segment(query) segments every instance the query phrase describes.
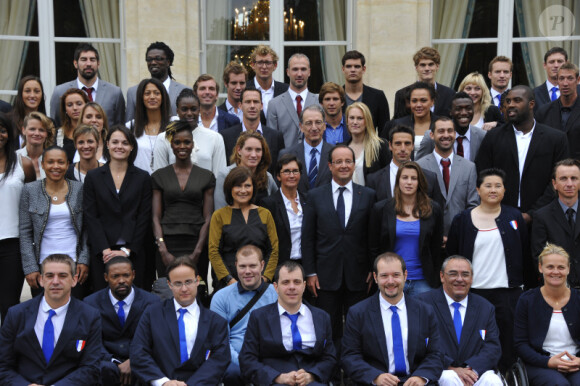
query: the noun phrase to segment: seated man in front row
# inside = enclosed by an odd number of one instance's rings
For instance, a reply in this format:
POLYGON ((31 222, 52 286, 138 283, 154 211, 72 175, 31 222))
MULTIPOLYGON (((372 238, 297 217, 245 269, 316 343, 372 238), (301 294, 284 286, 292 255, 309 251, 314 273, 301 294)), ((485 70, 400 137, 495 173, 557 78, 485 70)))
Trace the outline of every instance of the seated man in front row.
POLYGON ((326 385, 336 364, 336 355, 332 337, 330 318, 326 312, 301 302, 306 286, 305 274, 301 265, 291 259, 278 266, 274 279, 274 286, 278 294, 278 301, 256 310, 251 313, 239 359, 241 371, 246 381, 258 385, 282 384, 287 385, 326 385))
POLYGON ((437 383, 443 370, 442 356, 440 350, 440 338, 437 321, 432 307, 410 297, 405 297, 403 291, 407 276, 405 261, 397 253, 387 252, 376 257, 374 264, 374 278, 379 288, 379 292, 350 308, 345 325, 345 330, 342 342, 342 365, 346 375, 357 384, 396 385, 402 382, 406 386, 424 385, 428 383, 437 383))
POLYGON ((439 323, 439 329, 441 337, 441 351, 443 352, 444 370, 438 384, 444 386, 461 386, 465 385, 488 386, 499 386, 503 385, 501 378, 492 370, 496 367, 501 356, 501 348, 499 340, 499 332, 495 319, 495 307, 485 299, 478 295, 469 293, 473 278, 473 268, 471 262, 463 256, 455 255, 447 258, 443 263, 440 274, 443 287, 418 295, 418 299, 433 306, 439 323))
POLYGON ((102 349, 100 317, 98 311, 71 296, 71 289, 77 282, 74 262, 67 254, 51 254, 42 261, 42 272, 40 283, 44 289, 44 293, 30 300, 10 308, 0 331, 0 385, 90 385, 99 383, 99 361, 102 349))
POLYGON ((197 268, 188 257, 179 257, 167 266, 167 279, 174 298, 148 307, 142 317, 132 342, 130 351, 132 371, 140 381, 156 386, 181 386, 218 385, 230 361, 227 323, 222 317, 198 304, 196 298, 199 282, 197 268))
POLYGON ((100 312, 101 318, 103 344, 105 352, 105 356, 101 362, 101 381, 103 385, 129 385, 134 383, 134 378, 131 374, 129 355, 130 344, 142 315, 146 308, 151 305, 160 303, 159 297, 136 287, 132 286, 135 274, 131 260, 124 256, 117 256, 106 262, 104 278, 109 287, 96 292, 83 300, 100 312))
POLYGON ((239 282, 221 289, 215 293, 212 299, 210 309, 218 314, 229 322, 229 341, 231 357, 231 362, 224 376, 223 382, 225 386, 244 385, 241 376, 238 357, 241 350, 250 314, 253 310, 277 301, 277 293, 272 286, 262 280, 261 274, 265 265, 261 249, 253 245, 246 245, 238 249, 235 263, 239 282))

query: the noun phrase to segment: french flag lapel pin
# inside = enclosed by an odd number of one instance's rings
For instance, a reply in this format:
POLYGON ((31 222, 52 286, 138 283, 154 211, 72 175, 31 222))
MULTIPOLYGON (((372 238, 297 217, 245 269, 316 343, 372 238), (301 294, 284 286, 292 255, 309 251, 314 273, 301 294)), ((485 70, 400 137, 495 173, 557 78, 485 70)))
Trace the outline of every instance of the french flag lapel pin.
POLYGON ((518 225, 516 220, 512 220, 511 222, 510 220, 510 224, 513 229, 516 230, 518 229, 518 225))
POLYGON ((482 340, 485 340, 486 334, 486 330, 480 330, 480 333, 482 340))
POLYGON ((76 346, 77 352, 80 352, 84 349, 86 342, 85 340, 77 340, 76 342, 76 346))

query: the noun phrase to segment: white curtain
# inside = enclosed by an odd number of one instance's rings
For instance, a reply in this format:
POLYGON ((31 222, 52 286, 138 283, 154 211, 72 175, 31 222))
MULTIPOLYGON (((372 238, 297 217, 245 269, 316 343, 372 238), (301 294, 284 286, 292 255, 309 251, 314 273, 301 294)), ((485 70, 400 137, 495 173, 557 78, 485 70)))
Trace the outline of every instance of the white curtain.
MULTIPOLYGON (((475 0, 440 0, 433 3, 433 36, 435 39, 468 38, 472 18, 475 0)), ((441 62, 437 76, 437 81, 452 88, 453 88, 462 62, 465 51, 466 44, 436 44, 435 47, 439 52, 441 56, 441 62)))
MULTIPOLYGON (((540 37, 544 36, 540 28, 540 23, 543 22, 549 24, 553 21, 547 20, 540 20, 540 15, 550 16, 550 13, 542 13, 548 6, 561 5, 565 6, 573 13, 580 11, 580 1, 576 0, 536 0, 532 1, 516 0, 516 13, 520 37, 540 37)), ((534 87, 540 84, 546 80, 545 70, 543 68, 543 57, 546 51, 553 47, 558 46, 564 48, 568 53, 569 60, 577 64, 579 57, 579 41, 559 41, 548 40, 540 42, 521 43, 523 57, 530 86, 534 87)), ((580 19, 576 18, 574 35, 580 35, 580 19)), ((573 23, 574 20, 564 18, 563 23, 573 23)), ((572 24, 566 24, 569 28, 572 24)))
MULTIPOLYGON (((223 40, 234 39, 230 37, 228 31, 230 19, 226 18, 234 11, 230 0, 226 1, 222 1, 208 0, 206 4, 207 39, 212 40, 223 40)), ((208 45, 206 57, 207 59, 207 72, 215 77, 219 84, 221 82, 222 74, 230 55, 227 54, 228 46, 220 45, 208 45)))
MULTIPOLYGON (((36 0, 2 0, 0 3, 0 35, 10 35, 25 36, 30 33, 32 21, 34 17, 34 12, 36 0)), ((16 89, 19 81, 22 76, 23 67, 25 62, 28 42, 24 41, 10 40, 2 40, 0 43, 0 58, 2 58, 2 68, 6 71, 0 71, 0 89, 10 90, 16 89), (6 70, 7 69, 19 69, 16 71, 6 70)), ((4 100, 10 101, 10 97, 5 97, 4 100)))
MULTIPOLYGON (((119 5, 118 0, 79 0, 84 22, 88 37, 99 38, 120 38, 119 5)), ((121 64, 121 59, 120 44, 112 43, 97 43, 93 45, 99 52, 100 61, 99 76, 106 81, 116 85, 121 85, 121 76, 120 72, 121 64)))
MULTIPOLYGON (((346 29, 345 0, 326 0, 322 1, 318 0, 318 7, 319 11, 320 41, 342 41, 346 40, 346 29)), ((339 84, 343 83, 342 65, 341 60, 345 52, 345 46, 323 46, 320 48, 323 77, 324 82, 331 81, 339 84)))

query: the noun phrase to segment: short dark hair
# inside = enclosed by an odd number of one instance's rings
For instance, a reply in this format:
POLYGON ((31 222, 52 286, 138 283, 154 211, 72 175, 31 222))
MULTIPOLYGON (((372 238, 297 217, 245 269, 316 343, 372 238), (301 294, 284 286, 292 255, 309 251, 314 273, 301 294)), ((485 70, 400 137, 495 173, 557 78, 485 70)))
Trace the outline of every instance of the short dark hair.
POLYGON ((261 103, 262 101, 262 95, 261 91, 254 88, 245 88, 242 92, 239 100, 243 102, 245 93, 248 92, 257 92, 259 96, 260 100, 261 103))
POLYGON ((257 246, 252 244, 248 244, 239 248, 236 253, 235 258, 236 263, 238 259, 238 256, 242 256, 246 257, 254 255, 258 255, 259 261, 263 261, 263 253, 261 249, 257 246))
POLYGON ((565 61, 568 61, 568 54, 566 50, 561 47, 552 47, 545 53, 544 58, 544 63, 546 63, 549 56, 550 56, 557 53, 561 54, 565 57, 565 61))
POLYGON ((479 172, 476 183, 476 186, 479 188, 483 182, 486 177, 493 176, 497 176, 501 178, 502 182, 505 186, 506 173, 501 169, 497 168, 489 168, 479 172))
POLYGON ((63 147, 56 145, 51 145, 49 146, 43 150, 42 155, 43 160, 44 160, 46 153, 50 151, 56 150, 61 152, 64 153, 66 159, 68 164, 68 159, 66 151, 63 147))
POLYGON ((464 91, 456 92, 452 99, 451 103, 456 100, 459 99, 467 99, 472 100, 470 96, 464 91))
POLYGON ((558 74, 561 70, 570 70, 574 71, 576 77, 580 76, 579 75, 579 71, 578 66, 577 66, 573 63, 567 61, 560 66, 558 70, 558 74))
POLYGON ((252 193, 252 202, 256 196, 257 190, 256 185, 252 171, 248 168, 244 166, 237 166, 230 171, 226 177, 223 186, 223 190, 225 197, 226 201, 229 205, 233 205, 233 200, 232 191, 233 187, 241 185, 244 181, 245 182, 249 177, 252 181, 253 188, 252 193))
POLYGON ((344 90, 341 86, 333 82, 325 82, 321 87, 319 93, 319 103, 322 104, 322 102, 326 94, 331 93, 338 93, 340 97, 342 103, 346 103, 345 91, 344 90))
POLYGON ((291 260, 287 260, 281 264, 277 267, 274 275, 273 282, 278 283, 279 281, 280 276, 280 272, 282 268, 286 268, 289 273, 290 273, 298 269, 301 271, 303 280, 306 281, 306 277, 304 269, 301 264, 300 264, 295 261, 291 260))
POLYGON ((196 95, 197 94, 198 83, 205 81, 212 80, 214 81, 216 86, 216 89, 219 93, 219 86, 217 81, 212 75, 208 74, 201 74, 196 80, 193 86, 193 91, 196 95))
POLYGON ((438 116, 432 123, 432 133, 435 127, 435 124, 440 121, 442 122, 446 122, 450 121, 453 122, 453 121, 450 117, 444 116, 438 116))
POLYGON ((405 133, 411 135, 411 136, 414 141, 415 134, 414 129, 410 127, 405 125, 396 125, 389 131, 388 136, 388 140, 392 145, 392 139, 393 141, 394 134, 401 133, 405 133))
POLYGON ((528 98, 528 102, 531 101, 535 100, 535 98, 533 90, 529 86, 523 85, 515 85, 510 91, 510 92, 516 90, 522 90, 524 91, 524 95, 528 98))
POLYGON ((169 63, 168 70, 168 76, 173 79, 174 79, 171 72, 171 67, 173 63, 174 59, 174 53, 172 49, 166 44, 163 42, 157 42, 159 41, 152 43, 147 47, 146 52, 146 58, 149 51, 156 49, 164 51, 166 56, 169 63))
POLYGON ((183 88, 179 94, 176 99, 176 107, 180 105, 181 100, 185 98, 192 98, 197 101, 198 105, 200 104, 198 96, 194 93, 193 89, 189 88, 183 88))
POLYGON ((431 99, 435 101, 437 98, 437 93, 434 87, 428 83, 419 81, 409 86, 408 91, 409 99, 410 99, 412 92, 419 89, 426 89, 429 93, 431 99))
POLYGON ((328 163, 332 163, 333 161, 332 157, 335 150, 343 148, 349 149, 352 154, 353 158, 353 161, 355 161, 356 157, 353 149, 348 146, 344 144, 337 144, 337 145, 333 147, 330 151, 328 155, 328 163))
POLYGON ((66 254, 51 254, 45 258, 41 264, 41 270, 44 275, 46 264, 51 263, 63 263, 69 265, 71 274, 74 278, 76 271, 76 264, 74 260, 70 256, 66 254))
POLYGON ((88 43, 80 43, 76 48, 74 52, 74 60, 77 61, 79 60, 80 56, 83 52, 87 52, 90 51, 94 52, 96 57, 97 61, 100 61, 98 50, 92 45, 88 43))
POLYGON ((356 50, 350 50, 352 51, 348 51, 343 55, 342 60, 342 66, 344 66, 346 62, 346 60, 355 59, 360 59, 363 66, 365 66, 366 61, 364 55, 360 52, 356 50))
MULTIPOLYGON (((123 133, 125 137, 133 148, 129 156, 128 161, 129 165, 133 165, 136 158, 138 149, 138 145, 134 134, 125 126, 121 124, 118 124, 111 127, 107 134, 105 142, 109 141, 113 133, 119 131, 123 133)), ((109 161, 111 160, 109 151, 108 146, 105 145, 103 151, 103 155, 106 160, 109 161)))
POLYGON ((569 158, 568 158, 557 162, 554 166, 553 168, 552 175, 552 179, 555 180, 558 167, 563 166, 576 166, 579 170, 580 168, 580 161, 575 159, 569 158))
POLYGON ((397 260, 401 263, 403 274, 406 270, 406 264, 403 258, 398 254, 394 252, 385 252, 376 257, 373 264, 373 272, 378 274, 378 262, 382 260, 387 261, 385 262, 397 260))
POLYGON ((423 47, 415 53, 413 57, 413 60, 416 67, 422 59, 431 60, 440 66, 440 62, 441 58, 439 52, 435 48, 429 47, 423 47))
POLYGON ((173 260, 166 268, 166 273, 167 279, 170 283, 170 272, 177 268, 181 266, 184 266, 189 267, 194 270, 196 277, 198 274, 198 269, 195 263, 187 256, 180 256, 173 260))
POLYGON ((282 170, 283 166, 288 164, 292 162, 296 162, 301 173, 303 167, 302 163, 295 155, 288 153, 286 153, 279 158, 276 165, 276 176, 279 176, 282 170))
POLYGON ((245 67, 239 63, 235 61, 230 61, 226 66, 224 70, 222 80, 223 80, 225 86, 229 83, 229 75, 231 74, 240 75, 238 74, 243 74, 245 75, 245 79, 247 82, 248 73, 245 67))
POLYGON ((131 267, 131 271, 133 271, 134 267, 132 262, 128 257, 124 256, 116 256, 112 258, 105 264, 105 273, 108 274, 111 266, 118 264, 129 264, 131 267))

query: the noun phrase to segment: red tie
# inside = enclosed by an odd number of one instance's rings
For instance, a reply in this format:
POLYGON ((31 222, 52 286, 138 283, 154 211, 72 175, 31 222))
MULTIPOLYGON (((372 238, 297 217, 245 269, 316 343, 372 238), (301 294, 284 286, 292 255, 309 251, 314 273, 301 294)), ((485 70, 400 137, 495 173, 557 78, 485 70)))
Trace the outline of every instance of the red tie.
POLYGON ((302 110, 302 104, 301 106, 302 97, 299 95, 297 95, 295 99, 296 101, 296 110, 299 118, 300 118, 302 110))
POLYGON ((457 155, 464 157, 463 139, 466 138, 463 136, 459 136, 456 138, 457 142, 457 155))
POLYGON ((82 87, 82 90, 86 92, 88 97, 89 101, 93 101, 92 93, 94 90, 94 88, 92 87, 86 88, 88 87, 82 87))
POLYGON ((451 161, 447 159, 448 160, 441 159, 440 163, 443 167, 443 178, 446 190, 446 192, 448 192, 450 176, 449 166, 450 168, 451 161))

